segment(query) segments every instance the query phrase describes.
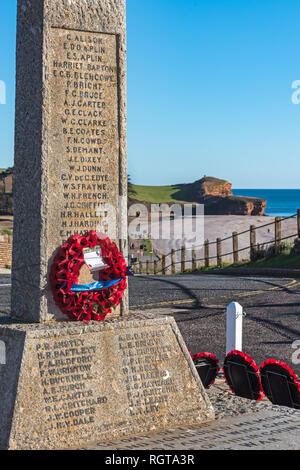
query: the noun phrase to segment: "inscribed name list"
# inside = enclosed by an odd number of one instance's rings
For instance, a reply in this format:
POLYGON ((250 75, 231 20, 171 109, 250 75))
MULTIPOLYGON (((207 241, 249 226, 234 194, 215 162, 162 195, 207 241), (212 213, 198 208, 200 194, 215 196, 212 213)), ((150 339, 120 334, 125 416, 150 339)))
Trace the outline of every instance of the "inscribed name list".
POLYGON ((97 229, 115 238, 109 230, 109 225, 115 225, 108 208, 112 206, 117 208, 118 202, 119 172, 118 86, 117 59, 117 40, 115 35, 96 33, 89 33, 52 28, 51 33, 50 89, 51 99, 50 111, 49 180, 51 195, 49 216, 57 231, 56 238, 57 245, 76 233, 83 234, 87 231, 97 229))

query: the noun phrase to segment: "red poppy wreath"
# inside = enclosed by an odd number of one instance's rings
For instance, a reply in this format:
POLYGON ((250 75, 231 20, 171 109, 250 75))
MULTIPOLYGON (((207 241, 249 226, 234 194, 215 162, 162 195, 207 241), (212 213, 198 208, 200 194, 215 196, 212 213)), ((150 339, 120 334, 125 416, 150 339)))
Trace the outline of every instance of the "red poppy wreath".
POLYGON ((55 302, 62 312, 73 320, 87 322, 92 320, 97 321, 103 321, 108 314, 120 304, 123 294, 127 287, 127 268, 125 260, 116 245, 108 238, 100 239, 95 231, 92 231, 83 236, 75 235, 69 238, 66 243, 61 246, 58 253, 55 257, 51 268, 50 279, 51 286, 55 302), (101 248, 102 258, 106 266, 103 270, 99 271, 99 282, 85 286, 78 286, 77 284, 81 267, 85 264, 84 255, 84 249, 97 249, 97 246, 101 248))

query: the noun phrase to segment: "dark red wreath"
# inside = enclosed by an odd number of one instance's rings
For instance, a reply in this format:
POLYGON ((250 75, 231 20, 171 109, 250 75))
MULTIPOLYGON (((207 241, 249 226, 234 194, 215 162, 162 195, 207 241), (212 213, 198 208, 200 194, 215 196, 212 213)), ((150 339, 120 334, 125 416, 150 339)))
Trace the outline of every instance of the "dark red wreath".
POLYGON ((220 369, 219 364, 217 357, 213 354, 206 352, 200 353, 192 355, 191 356, 196 368, 199 375, 205 388, 209 388, 210 386, 214 384, 215 380, 220 369), (197 367, 197 365, 200 366, 201 367, 197 367))
POLYGON ((55 302, 63 313, 73 320, 88 322, 92 320, 99 321, 103 321, 108 314, 120 304, 124 292, 127 287, 127 270, 126 263, 122 254, 114 243, 108 238, 100 239, 95 231, 91 231, 83 236, 75 235, 69 238, 67 242, 62 246, 55 258, 51 268, 50 279, 51 286, 55 302), (107 264, 107 268, 99 272, 99 281, 108 281, 120 279, 122 280, 114 286, 104 290, 91 291, 87 292, 75 292, 71 291, 73 285, 77 284, 81 267, 85 264, 83 252, 83 248, 93 248, 99 245, 101 246, 103 260, 107 264))
POLYGON ((269 359, 262 363, 260 370, 262 384, 265 394, 272 403, 276 405, 286 406, 297 409, 300 409, 300 380, 291 368, 284 362, 274 359, 269 359))
POLYGON ((260 369, 252 358, 245 353, 235 350, 231 350, 225 358, 223 369, 225 380, 230 389, 235 395, 250 399, 253 399, 260 402, 264 397, 264 392, 262 386, 260 375, 260 369), (234 377, 232 371, 235 370, 234 377))

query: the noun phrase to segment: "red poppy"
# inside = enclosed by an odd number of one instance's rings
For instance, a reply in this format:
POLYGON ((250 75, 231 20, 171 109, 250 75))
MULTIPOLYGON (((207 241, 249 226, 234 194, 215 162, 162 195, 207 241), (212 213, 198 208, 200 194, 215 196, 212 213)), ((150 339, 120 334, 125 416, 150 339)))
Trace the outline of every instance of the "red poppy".
POLYGON ((75 235, 69 238, 67 242, 61 247, 52 264, 50 276, 50 282, 55 302, 62 312, 71 319, 79 321, 88 322, 92 320, 99 321, 103 321, 108 314, 120 304, 123 294, 127 287, 127 269, 125 260, 122 254, 114 243, 108 238, 100 239, 96 232, 92 231, 83 236, 75 235), (94 248, 101 245, 102 256, 104 261, 108 267, 104 270, 99 272, 99 281, 104 281, 122 279, 118 284, 108 289, 88 292, 71 292, 73 284, 77 284, 81 267, 84 265, 84 261, 83 248, 94 248))

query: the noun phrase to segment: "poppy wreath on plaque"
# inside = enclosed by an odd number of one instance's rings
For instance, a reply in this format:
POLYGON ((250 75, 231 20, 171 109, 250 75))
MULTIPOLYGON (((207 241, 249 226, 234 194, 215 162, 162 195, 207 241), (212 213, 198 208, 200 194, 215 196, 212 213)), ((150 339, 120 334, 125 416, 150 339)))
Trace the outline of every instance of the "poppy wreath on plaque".
POLYGON ((50 277, 50 282, 55 303, 62 312, 72 320, 87 322, 92 320, 97 321, 103 321, 107 315, 111 313, 120 303, 123 295, 127 287, 127 282, 126 278, 128 271, 125 260, 115 243, 108 238, 100 238, 95 231, 91 231, 83 236, 75 235, 69 238, 66 243, 61 246, 58 253, 55 257, 51 268, 50 277), (85 252, 92 252, 101 259, 102 269, 97 272, 98 282, 86 285, 77 285, 81 268, 85 263, 92 269, 92 265, 88 263, 85 257, 85 252))
POLYGON ((264 396, 260 375, 260 370, 253 359, 248 355, 242 352, 236 350, 232 350, 227 355, 224 361, 223 370, 226 382, 233 393, 238 396, 258 401, 262 400, 264 396))
POLYGON ((204 388, 208 389, 212 385, 214 384, 215 380, 220 369, 219 366, 219 362, 216 356, 207 352, 203 352, 205 353, 200 353, 192 355, 191 356, 200 378, 204 386, 204 388))
POLYGON ((285 363, 275 359, 269 359, 262 363, 260 370, 262 385, 266 396, 274 405, 286 406, 291 408, 300 409, 300 380, 291 368, 285 363))

